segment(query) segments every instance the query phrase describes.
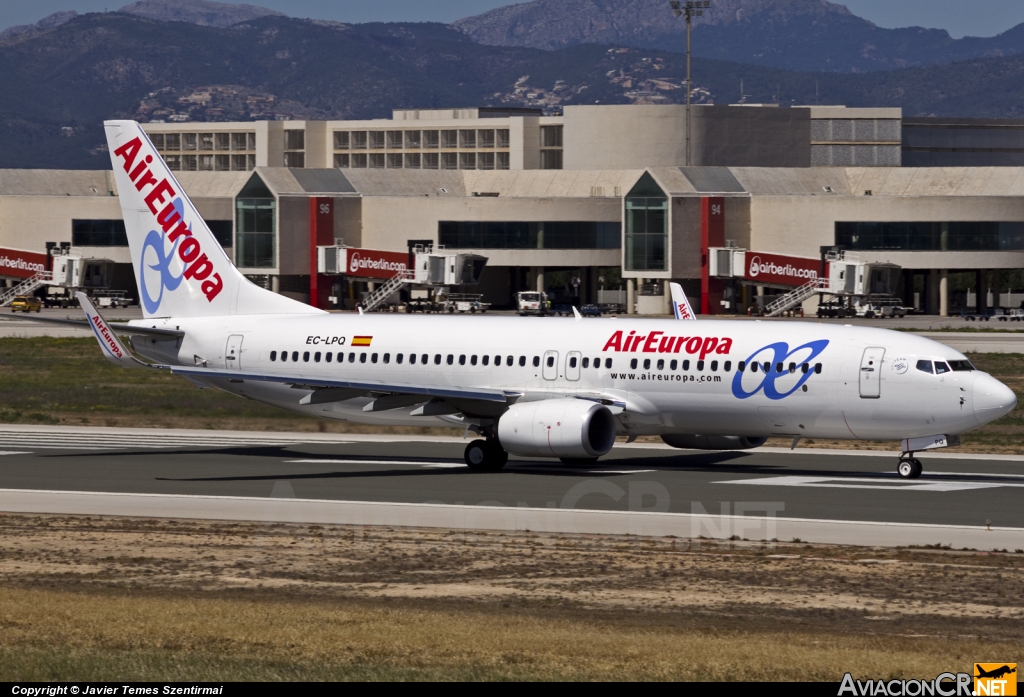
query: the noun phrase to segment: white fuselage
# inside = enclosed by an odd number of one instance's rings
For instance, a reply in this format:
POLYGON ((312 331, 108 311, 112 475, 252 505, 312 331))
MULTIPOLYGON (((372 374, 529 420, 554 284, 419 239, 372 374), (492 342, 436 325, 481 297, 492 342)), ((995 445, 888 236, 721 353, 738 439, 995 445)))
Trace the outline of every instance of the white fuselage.
MULTIPOLYGON (((132 324, 186 331, 176 355, 154 354, 149 342, 137 342, 136 349, 159 360, 253 373, 419 385, 494 388, 522 394, 522 400, 579 395, 611 399, 626 406, 617 416, 622 431, 639 435, 677 433, 718 435, 885 439, 964 433, 1007 413, 1016 402, 1012 392, 987 374, 971 369, 938 374, 917 368, 920 361, 966 361, 963 355, 949 347, 921 337, 881 329, 800 322, 696 321, 621 319, 550 319, 507 317, 450 317, 327 314, 287 316, 276 315, 140 320, 132 324), (356 337, 370 337, 368 346, 352 345, 356 337)), ((269 404, 322 417, 373 423, 430 425, 435 417, 411 416, 412 407, 376 412, 363 412, 369 396, 324 404, 299 404, 312 390, 265 382, 212 379, 210 385, 269 404)))

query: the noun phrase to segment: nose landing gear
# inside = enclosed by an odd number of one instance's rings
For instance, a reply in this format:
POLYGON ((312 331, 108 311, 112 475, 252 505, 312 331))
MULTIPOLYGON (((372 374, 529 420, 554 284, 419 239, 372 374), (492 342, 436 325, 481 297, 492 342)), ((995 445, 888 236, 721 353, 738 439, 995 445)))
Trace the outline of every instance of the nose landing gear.
POLYGON ((501 470, 507 462, 508 454, 498 443, 496 439, 477 439, 468 444, 464 452, 464 459, 470 470, 481 472, 495 472, 501 470))
POLYGON ((909 452, 901 455, 897 468, 897 472, 902 478, 909 479, 914 479, 919 477, 923 470, 923 466, 920 460, 913 457, 913 453, 909 452))

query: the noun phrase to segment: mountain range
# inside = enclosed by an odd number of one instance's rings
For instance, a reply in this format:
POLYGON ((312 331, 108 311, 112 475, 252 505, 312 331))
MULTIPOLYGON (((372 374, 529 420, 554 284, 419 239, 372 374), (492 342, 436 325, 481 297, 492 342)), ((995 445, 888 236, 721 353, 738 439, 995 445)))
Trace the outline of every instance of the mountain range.
MULTIPOLYGON (((0 167, 107 168, 101 122, 108 118, 175 121, 223 121, 294 118, 300 119, 387 118, 393 109, 478 106, 536 106, 552 112, 571 104, 678 103, 685 101, 685 55, 667 49, 573 41, 560 48, 497 45, 477 40, 466 20, 453 26, 429 23, 349 24, 289 18, 257 7, 189 0, 179 3, 143 0, 116 12, 56 17, 0 39, 0 130, 6 146, 0 152, 0 167)), ((696 58, 692 69, 697 103, 845 104, 851 106, 900 106, 906 115, 1024 117, 1024 52, 960 62, 868 72, 791 70, 757 63, 696 58)), ((844 8, 816 0, 779 0, 779 5, 820 6, 821 18, 852 17, 844 8)), ((472 20, 495 27, 492 12, 472 20)), ((502 9, 520 12, 547 0, 502 9)), ((742 0, 749 9, 764 0, 742 0)), ((621 5, 642 3, 648 0, 623 0, 621 5)), ((604 0, 562 0, 566 4, 604 0)))
MULTIPOLYGON (((945 30, 916 27, 885 29, 851 13, 845 6, 822 0, 715 0, 693 20, 692 51, 696 56, 804 71, 862 72, 938 64, 1024 53, 1024 23, 994 37, 953 39, 945 30)), ((491 45, 528 47, 552 50, 587 43, 661 49, 676 52, 685 51, 685 19, 675 16, 666 0, 537 0, 498 8, 457 22, 452 25, 478 42, 491 45)))

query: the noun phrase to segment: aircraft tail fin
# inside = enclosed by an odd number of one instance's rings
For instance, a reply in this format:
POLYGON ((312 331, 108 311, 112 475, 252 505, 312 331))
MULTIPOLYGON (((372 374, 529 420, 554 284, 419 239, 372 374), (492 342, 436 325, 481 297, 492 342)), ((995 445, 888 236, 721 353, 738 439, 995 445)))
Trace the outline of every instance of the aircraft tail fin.
POLYGON ((241 274, 228 257, 146 134, 136 121, 106 121, 104 125, 144 317, 218 316, 240 314, 276 314, 321 313, 315 308, 256 286, 241 274))
POLYGON ((696 317, 680 284, 672 282, 670 285, 674 315, 677 320, 696 320, 696 317))

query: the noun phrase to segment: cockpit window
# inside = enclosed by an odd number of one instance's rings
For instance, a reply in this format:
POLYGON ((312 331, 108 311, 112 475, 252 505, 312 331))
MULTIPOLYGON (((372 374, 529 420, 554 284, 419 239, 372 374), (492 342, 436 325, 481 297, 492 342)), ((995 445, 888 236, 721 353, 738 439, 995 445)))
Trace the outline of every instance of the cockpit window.
POLYGON ((931 374, 933 371, 932 362, 928 360, 918 360, 916 366, 919 371, 931 374))
POLYGON ((936 374, 942 374, 950 371, 949 366, 944 362, 939 361, 935 361, 934 364, 936 374))
POLYGON ((977 370, 969 360, 953 360, 948 362, 950 366, 953 371, 968 371, 977 370))

